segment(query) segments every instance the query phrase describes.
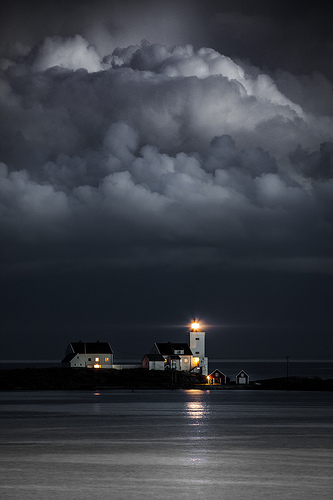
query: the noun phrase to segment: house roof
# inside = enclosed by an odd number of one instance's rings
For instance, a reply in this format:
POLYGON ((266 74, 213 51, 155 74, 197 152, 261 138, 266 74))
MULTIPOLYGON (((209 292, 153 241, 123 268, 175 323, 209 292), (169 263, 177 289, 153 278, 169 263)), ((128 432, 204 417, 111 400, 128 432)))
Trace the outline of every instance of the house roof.
POLYGON ((169 343, 157 343, 155 344, 158 350, 162 355, 169 356, 175 355, 175 351, 183 350, 185 355, 191 356, 192 352, 190 348, 187 343, 173 343, 167 342, 169 343))
POLYGON ((226 375, 218 369, 216 369, 212 371, 209 375, 209 377, 215 375, 217 372, 224 377, 226 377, 226 375))
POLYGON ((85 354, 113 354, 113 352, 108 342, 84 342, 80 341, 78 342, 71 342, 70 345, 74 353, 85 354))
POLYGON ((243 370, 241 370, 241 371, 237 373, 236 377, 241 376, 249 377, 249 375, 243 370))
POLYGON ((164 363, 164 358, 161 354, 155 353, 147 353, 149 354, 145 354, 144 358, 146 358, 150 361, 163 361, 164 363))
POLYGON ((61 363, 69 363, 76 355, 76 353, 70 353, 68 354, 62 359, 61 363))

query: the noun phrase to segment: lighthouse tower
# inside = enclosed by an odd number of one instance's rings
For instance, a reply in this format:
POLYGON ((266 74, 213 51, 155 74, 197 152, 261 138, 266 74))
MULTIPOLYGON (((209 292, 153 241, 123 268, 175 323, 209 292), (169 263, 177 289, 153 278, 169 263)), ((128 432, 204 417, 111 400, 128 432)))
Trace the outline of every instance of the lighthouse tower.
POLYGON ((193 371, 196 371, 206 376, 208 375, 208 359, 205 355, 205 332, 201 331, 200 325, 195 318, 188 332, 188 343, 192 352, 192 361, 191 363, 193 371))

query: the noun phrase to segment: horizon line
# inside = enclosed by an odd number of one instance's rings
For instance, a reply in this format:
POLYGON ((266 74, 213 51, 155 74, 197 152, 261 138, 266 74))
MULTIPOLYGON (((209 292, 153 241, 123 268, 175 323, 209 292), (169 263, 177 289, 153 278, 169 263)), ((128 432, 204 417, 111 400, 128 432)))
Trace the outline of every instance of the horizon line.
MULTIPOLYGON (((280 356, 282 357, 268 358, 209 358, 209 362, 220 362, 263 362, 279 362, 286 361, 287 356, 280 356)), ((16 363, 61 363, 61 360, 57 359, 12 359, 8 360, 0 359, 0 364, 11 363, 15 364, 16 363)), ((289 362, 317 362, 333 362, 333 358, 321 357, 296 357, 288 356, 289 362)), ((122 359, 118 359, 119 363, 113 363, 118 364, 121 362, 133 362, 138 361, 138 358, 126 358, 122 359)))

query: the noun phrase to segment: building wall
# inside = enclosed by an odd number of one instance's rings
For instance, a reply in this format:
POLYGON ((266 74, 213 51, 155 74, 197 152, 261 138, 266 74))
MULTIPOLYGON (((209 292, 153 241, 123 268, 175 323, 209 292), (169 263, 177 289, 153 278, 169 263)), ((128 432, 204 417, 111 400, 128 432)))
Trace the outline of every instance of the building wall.
POLYGON ((73 367, 75 368, 77 367, 82 368, 86 366, 85 364, 85 360, 78 354, 79 355, 75 355, 75 356, 68 364, 69 367, 73 367))
POLYGON ((205 332, 198 331, 190 331, 188 334, 189 338, 188 342, 191 350, 194 357, 204 358, 205 356, 205 332))
POLYGON ((180 370, 185 371, 190 371, 191 367, 192 359, 191 361, 191 356, 185 355, 184 356, 180 356, 180 370))
POLYGON ((99 365, 102 368, 112 368, 113 362, 113 354, 107 354, 103 353, 95 354, 91 354, 87 353, 89 354, 80 354, 80 355, 85 361, 87 367, 91 367, 92 369, 95 365, 99 365))
POLYGON ((204 358, 200 358, 199 365, 200 366, 202 375, 207 376, 208 374, 208 358, 206 357, 202 357, 204 358))
POLYGON ((249 382, 249 376, 244 372, 240 372, 242 373, 237 374, 236 379, 236 383, 239 384, 248 384, 249 382))
POLYGON ((101 368, 112 368, 113 362, 113 354, 108 354, 102 353, 104 354, 76 354, 70 363, 70 367, 83 367, 94 368, 95 365, 97 365, 101 368))
POLYGON ((164 361, 149 361, 149 370, 157 370, 164 371, 165 367, 165 365, 164 361))

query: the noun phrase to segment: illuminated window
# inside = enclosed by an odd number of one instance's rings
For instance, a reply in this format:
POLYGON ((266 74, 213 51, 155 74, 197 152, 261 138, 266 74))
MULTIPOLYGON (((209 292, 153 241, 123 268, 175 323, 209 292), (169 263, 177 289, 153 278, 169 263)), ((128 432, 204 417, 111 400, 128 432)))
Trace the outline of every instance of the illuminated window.
POLYGON ((96 357, 95 360, 97 362, 99 362, 99 357, 96 357))
POLYGON ((188 362, 188 359, 186 358, 185 357, 184 362, 188 362))
POLYGON ((107 358, 106 356, 105 361, 108 362, 109 360, 108 356, 107 358))

